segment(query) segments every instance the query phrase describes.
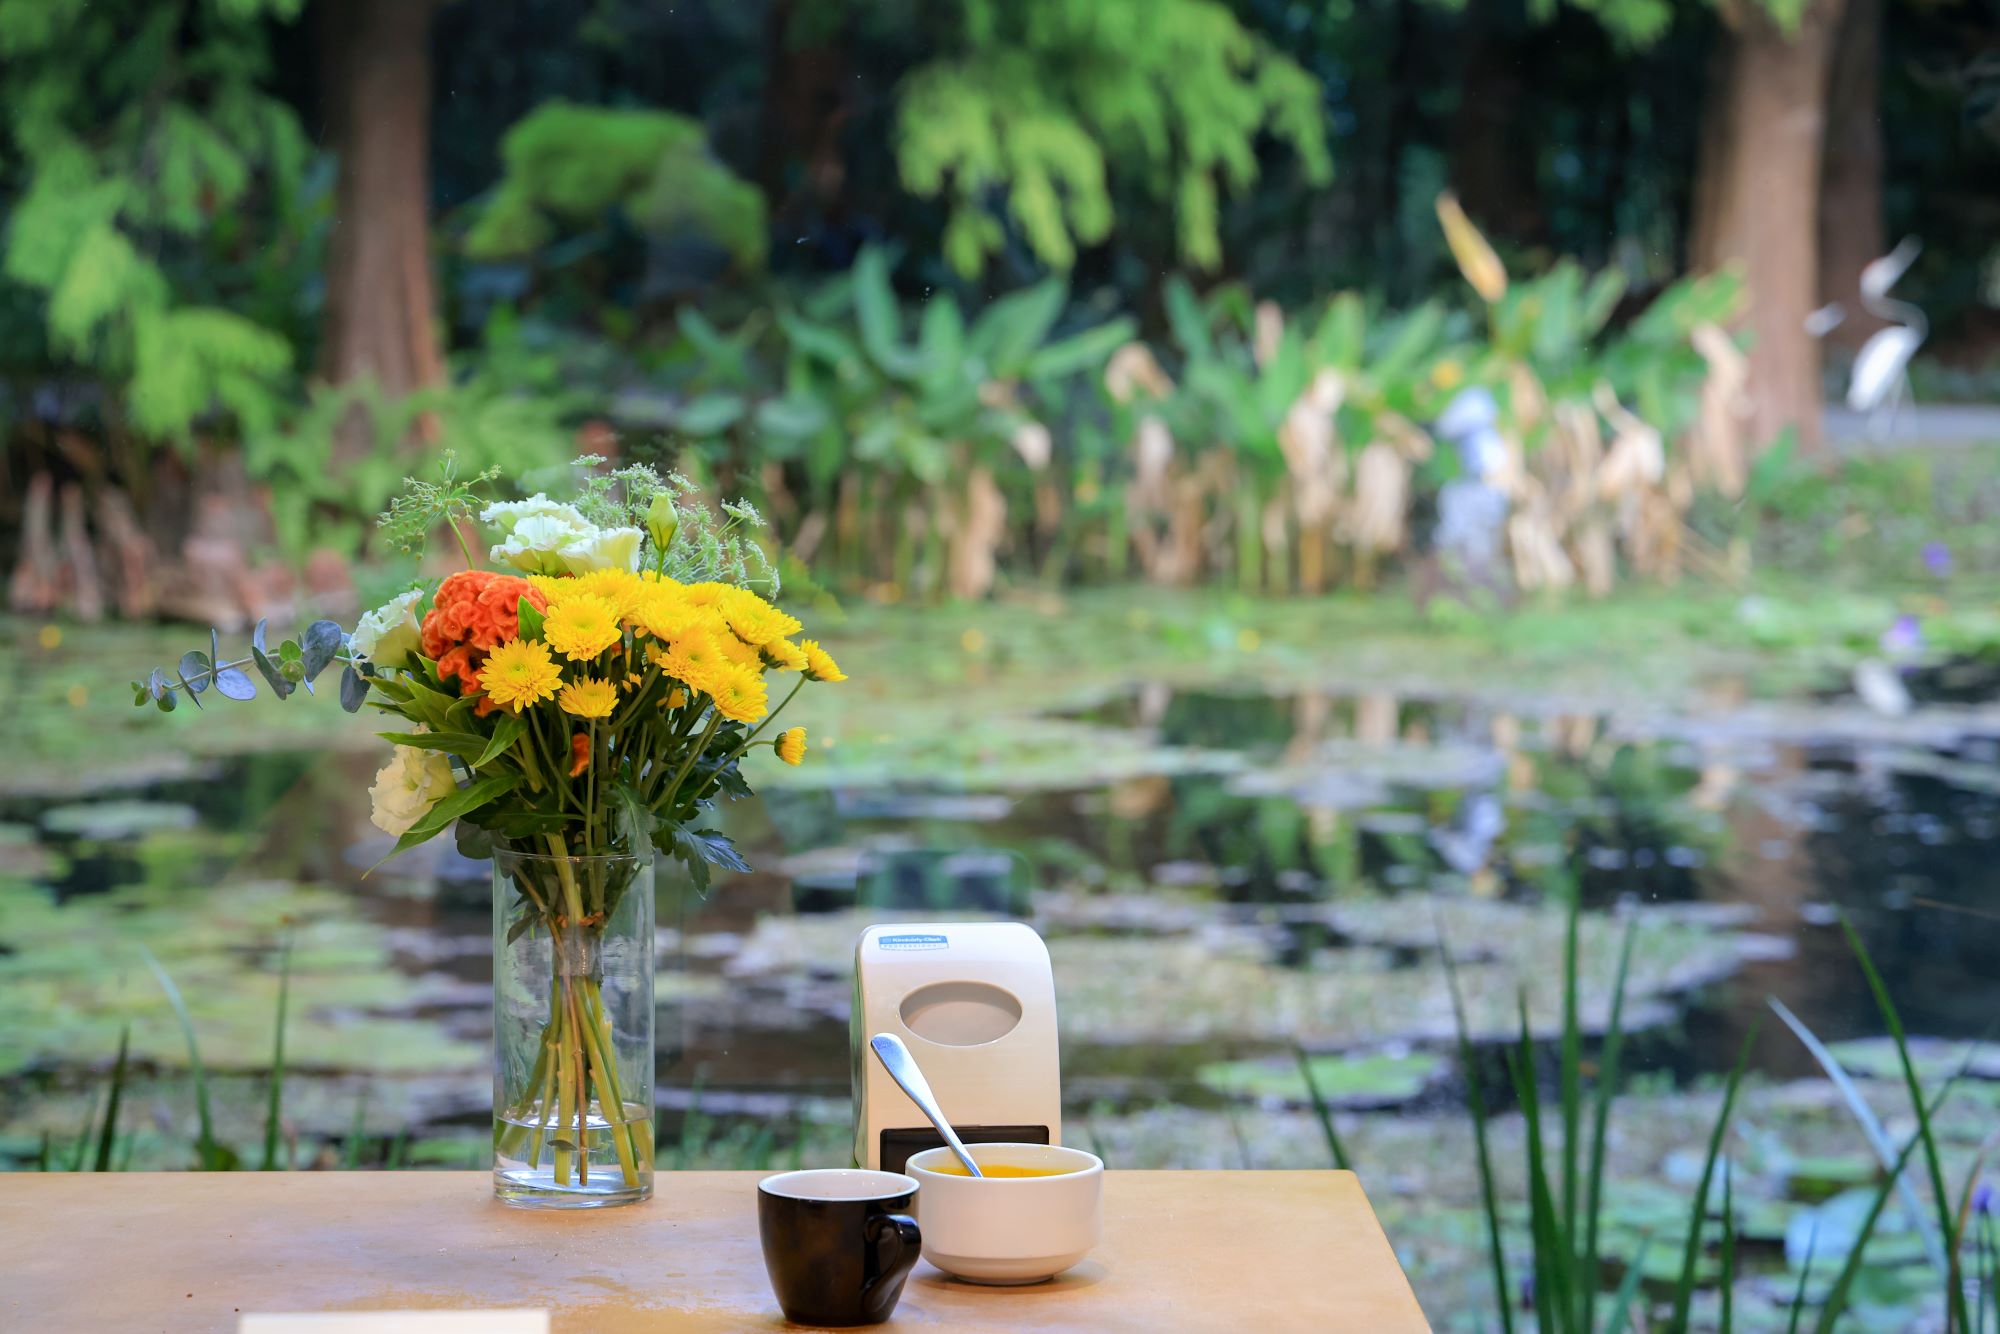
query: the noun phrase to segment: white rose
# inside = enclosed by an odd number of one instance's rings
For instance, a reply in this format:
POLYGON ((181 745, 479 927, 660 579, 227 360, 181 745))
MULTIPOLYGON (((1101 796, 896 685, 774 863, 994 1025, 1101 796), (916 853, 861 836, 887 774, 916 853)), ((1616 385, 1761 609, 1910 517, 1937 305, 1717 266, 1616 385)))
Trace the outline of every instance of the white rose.
POLYGON ((596 529, 590 536, 574 538, 560 549, 561 559, 569 575, 581 575, 604 569, 616 568, 629 572, 637 572, 643 533, 634 526, 608 529, 596 529))
POLYGON ((384 831, 399 838, 413 826, 440 800, 456 789, 456 782, 446 756, 440 753, 398 744, 391 762, 379 772, 371 789, 371 822, 384 831))
POLYGON ((386 666, 400 666, 406 661, 407 655, 420 650, 421 636, 416 610, 424 595, 422 589, 407 592, 361 617, 351 638, 351 647, 355 655, 386 666))

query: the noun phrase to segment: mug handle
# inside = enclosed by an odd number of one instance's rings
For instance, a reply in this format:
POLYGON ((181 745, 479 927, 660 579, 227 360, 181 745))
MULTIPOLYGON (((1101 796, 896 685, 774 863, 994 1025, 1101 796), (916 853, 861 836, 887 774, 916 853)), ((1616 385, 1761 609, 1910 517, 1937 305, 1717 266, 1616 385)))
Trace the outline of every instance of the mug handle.
POLYGON ((871 1216, 867 1224, 868 1239, 872 1247, 877 1273, 863 1288, 862 1297, 863 1308, 872 1312, 879 1305, 893 1305, 899 1293, 902 1282, 920 1257, 921 1232, 915 1219, 907 1214, 889 1213, 871 1216))

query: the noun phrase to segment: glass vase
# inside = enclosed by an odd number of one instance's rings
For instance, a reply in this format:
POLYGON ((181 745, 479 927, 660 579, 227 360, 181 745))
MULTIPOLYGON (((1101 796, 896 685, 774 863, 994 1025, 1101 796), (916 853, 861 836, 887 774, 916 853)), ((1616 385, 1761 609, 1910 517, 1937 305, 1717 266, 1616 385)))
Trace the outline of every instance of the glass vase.
POLYGON ((559 856, 495 850, 493 863, 494 995, 494 1183, 497 1196, 510 1205, 538 1208, 583 1208, 639 1202, 652 1195, 653 1173, 655 917, 652 852, 637 855, 559 856))

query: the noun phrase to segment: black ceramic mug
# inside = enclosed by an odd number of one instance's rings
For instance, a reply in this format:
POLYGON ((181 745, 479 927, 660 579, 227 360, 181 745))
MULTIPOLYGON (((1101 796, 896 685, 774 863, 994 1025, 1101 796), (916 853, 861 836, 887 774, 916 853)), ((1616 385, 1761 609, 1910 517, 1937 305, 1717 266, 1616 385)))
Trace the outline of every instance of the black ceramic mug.
POLYGON ((867 1170, 829 1169, 788 1172, 764 1179, 759 1186, 759 1231, 767 1270, 784 1315, 795 1324, 850 1327, 887 1321, 899 1300, 905 1280, 920 1254, 921 1235, 910 1213, 919 1183, 907 1175, 867 1170))

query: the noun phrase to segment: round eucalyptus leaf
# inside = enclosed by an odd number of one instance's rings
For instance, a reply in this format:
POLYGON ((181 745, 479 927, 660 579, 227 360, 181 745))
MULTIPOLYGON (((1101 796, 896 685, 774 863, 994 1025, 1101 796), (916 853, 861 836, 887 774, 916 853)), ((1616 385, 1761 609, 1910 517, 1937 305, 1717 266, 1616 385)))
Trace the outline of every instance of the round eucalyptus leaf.
POLYGON ((256 688, 254 682, 239 669, 231 668, 218 673, 216 679, 216 687, 219 693, 232 700, 247 701, 256 697, 256 688))
POLYGON ((252 652, 253 661, 259 673, 270 686, 279 699, 286 699, 293 689, 292 683, 286 680, 276 665, 262 647, 253 643, 252 652))
POLYGON ((340 684, 340 701, 342 709, 350 713, 357 712, 366 701, 369 688, 368 680, 350 664, 342 672, 340 684))
POLYGON ((199 693, 210 685, 212 660, 197 649, 184 654, 180 660, 178 670, 183 683, 190 692, 199 693))

